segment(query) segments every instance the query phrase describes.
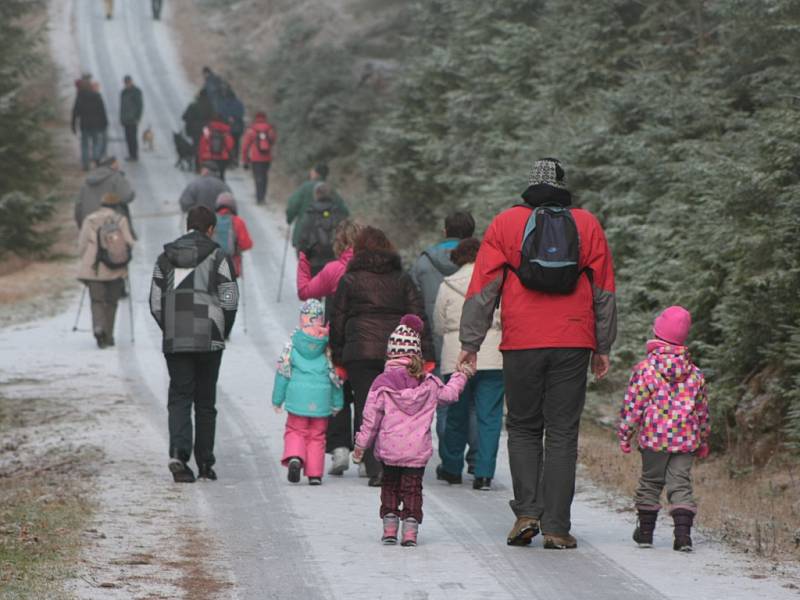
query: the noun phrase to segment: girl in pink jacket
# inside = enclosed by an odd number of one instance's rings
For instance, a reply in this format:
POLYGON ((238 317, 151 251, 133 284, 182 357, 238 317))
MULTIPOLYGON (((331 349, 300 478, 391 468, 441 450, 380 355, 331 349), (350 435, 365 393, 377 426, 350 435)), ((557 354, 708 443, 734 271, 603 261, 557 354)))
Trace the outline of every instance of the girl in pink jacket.
POLYGON ((704 376, 691 360, 686 343, 691 323, 690 313, 681 306, 673 306, 664 310, 655 320, 653 327, 655 338, 647 342, 647 357, 635 367, 624 399, 617 432, 621 449, 626 454, 631 452, 631 441, 638 429, 638 445, 642 463, 642 472, 635 498, 639 521, 632 538, 642 547, 652 547, 654 531, 659 510, 661 492, 665 488, 674 524, 674 550, 686 552, 692 549, 691 530, 696 509, 691 480, 691 469, 694 457, 705 458, 709 453, 709 414, 704 376))
POLYGON ((432 454, 431 424, 438 405, 455 403, 472 373, 468 364, 461 365, 446 385, 434 375, 425 373, 421 349, 422 320, 417 315, 405 315, 389 338, 385 371, 373 381, 365 406, 361 427, 355 439, 354 462, 360 462, 366 449, 374 444, 374 456, 384 464, 380 514, 383 521, 383 544, 397 543, 399 520, 403 520, 402 546, 416 546, 418 527, 422 520, 422 481, 425 467, 432 454))

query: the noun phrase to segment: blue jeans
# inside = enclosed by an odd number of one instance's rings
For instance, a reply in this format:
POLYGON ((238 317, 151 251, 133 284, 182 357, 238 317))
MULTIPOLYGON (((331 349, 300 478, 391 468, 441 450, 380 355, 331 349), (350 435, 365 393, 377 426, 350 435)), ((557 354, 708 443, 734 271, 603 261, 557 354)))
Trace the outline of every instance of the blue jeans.
POLYGON ((103 130, 81 130, 80 140, 81 150, 81 162, 84 170, 90 169, 90 161, 96 162, 104 157, 106 149, 106 132, 103 130))
POLYGON ((443 470, 452 474, 460 474, 463 469, 465 448, 469 437, 470 413, 470 405, 474 404, 477 421, 477 437, 475 465, 475 477, 494 477, 499 442, 502 424, 504 391, 503 370, 483 370, 478 372, 467 384, 458 401, 448 407, 445 430, 440 449, 443 470))

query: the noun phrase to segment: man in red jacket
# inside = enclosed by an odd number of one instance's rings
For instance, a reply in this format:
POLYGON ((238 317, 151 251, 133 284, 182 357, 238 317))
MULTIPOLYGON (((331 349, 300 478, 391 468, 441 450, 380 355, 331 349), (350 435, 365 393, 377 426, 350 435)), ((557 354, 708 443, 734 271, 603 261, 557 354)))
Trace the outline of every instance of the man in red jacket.
POLYGON ((231 133, 230 126, 223 122, 219 115, 215 114, 210 121, 203 129, 203 133, 199 143, 198 154, 199 164, 209 161, 215 162, 218 166, 219 175, 221 180, 224 181, 224 177, 225 169, 229 162, 234 145, 234 139, 231 133))
POLYGON ((254 121, 244 134, 242 145, 242 162, 245 169, 251 165, 255 184, 257 204, 263 204, 266 198, 268 183, 268 174, 273 156, 273 150, 276 139, 276 135, 264 112, 257 112, 254 121))
POLYGON ((522 196, 526 203, 497 214, 484 235, 464 305, 460 328, 461 354, 458 361, 476 365, 478 352, 491 323, 498 296, 501 296, 503 366, 507 398, 508 450, 514 493, 511 506, 517 518, 507 540, 509 545, 526 545, 542 530, 545 548, 576 548, 577 542, 571 534, 571 506, 574 494, 579 424, 584 404, 589 362, 596 378, 604 378, 609 368, 609 353, 616 336, 616 304, 612 258, 603 229, 596 218, 586 210, 571 207, 571 193, 566 189, 563 169, 556 159, 543 159, 535 162, 529 186, 522 196), (578 239, 578 281, 570 293, 547 293, 526 288, 515 271, 520 267, 522 242, 531 210, 543 206, 566 208, 574 221, 578 239))

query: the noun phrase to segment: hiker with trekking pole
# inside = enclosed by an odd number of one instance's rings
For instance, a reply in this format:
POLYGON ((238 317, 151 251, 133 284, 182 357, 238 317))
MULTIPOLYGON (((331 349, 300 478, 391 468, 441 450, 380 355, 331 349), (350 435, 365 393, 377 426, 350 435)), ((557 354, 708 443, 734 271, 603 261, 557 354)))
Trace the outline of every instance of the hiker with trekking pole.
MULTIPOLYGON (((135 242, 127 217, 117 210, 121 200, 117 194, 107 193, 103 197, 101 207, 87 216, 83 221, 79 236, 78 249, 81 261, 78 278, 88 289, 91 302, 92 322, 92 332, 100 349, 115 345, 114 334, 114 324, 118 301, 123 296, 128 272, 127 266, 132 257, 132 249, 135 242)), ((73 331, 77 328, 77 322, 83 302, 82 294, 78 315, 73 331)))

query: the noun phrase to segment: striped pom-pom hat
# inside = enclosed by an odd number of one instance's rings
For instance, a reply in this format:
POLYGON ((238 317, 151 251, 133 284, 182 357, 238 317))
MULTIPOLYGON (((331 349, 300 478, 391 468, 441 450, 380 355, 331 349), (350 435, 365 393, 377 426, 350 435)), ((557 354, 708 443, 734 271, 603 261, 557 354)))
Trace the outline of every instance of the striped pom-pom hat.
POLYGON ((423 322, 417 315, 411 314, 404 315, 399 324, 389 337, 387 348, 387 358, 391 359, 415 355, 421 356, 422 352, 421 345, 421 335, 423 328, 423 322))

